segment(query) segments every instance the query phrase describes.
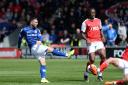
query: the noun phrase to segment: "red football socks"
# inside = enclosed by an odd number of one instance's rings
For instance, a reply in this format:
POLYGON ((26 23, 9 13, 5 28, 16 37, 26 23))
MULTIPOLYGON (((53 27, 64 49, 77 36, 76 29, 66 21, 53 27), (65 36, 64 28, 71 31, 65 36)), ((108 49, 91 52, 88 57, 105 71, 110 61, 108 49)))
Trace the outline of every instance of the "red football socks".
POLYGON ((116 85, 124 85, 125 84, 124 80, 117 80, 116 83, 116 85))
POLYGON ((103 72, 105 68, 106 69, 108 66, 109 65, 105 62, 101 64, 100 67, 100 72, 103 72))
POLYGON ((103 59, 100 61, 100 65, 106 60, 104 59, 103 59))

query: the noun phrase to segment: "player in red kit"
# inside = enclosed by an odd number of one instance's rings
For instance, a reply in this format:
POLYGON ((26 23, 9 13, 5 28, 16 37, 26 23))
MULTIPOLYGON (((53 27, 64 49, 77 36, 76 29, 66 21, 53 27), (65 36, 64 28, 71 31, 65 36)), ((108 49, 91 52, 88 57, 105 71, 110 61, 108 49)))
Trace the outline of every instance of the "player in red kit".
MULTIPOLYGON (((88 53, 89 57, 89 61, 87 62, 86 71, 84 73, 84 79, 88 81, 89 81, 88 74, 89 73, 87 69, 88 65, 93 64, 95 60, 96 52, 100 55, 101 60, 100 64, 101 64, 105 61, 106 57, 106 53, 105 48, 103 42, 105 39, 101 30, 102 30, 101 21, 100 19, 96 18, 95 19, 96 12, 94 8, 90 9, 88 13, 89 13, 89 17, 82 23, 81 29, 83 38, 86 40, 87 44, 88 53)), ((101 72, 98 76, 98 79, 101 81, 103 81, 102 73, 101 72)))
POLYGON ((112 81, 108 82, 105 82, 105 85, 127 85, 128 83, 128 48, 127 46, 122 56, 122 59, 118 58, 113 58, 111 57, 101 64, 99 68, 97 69, 98 73, 101 72, 103 72, 109 65, 110 64, 111 64, 123 70, 124 74, 123 79, 121 80, 112 81))

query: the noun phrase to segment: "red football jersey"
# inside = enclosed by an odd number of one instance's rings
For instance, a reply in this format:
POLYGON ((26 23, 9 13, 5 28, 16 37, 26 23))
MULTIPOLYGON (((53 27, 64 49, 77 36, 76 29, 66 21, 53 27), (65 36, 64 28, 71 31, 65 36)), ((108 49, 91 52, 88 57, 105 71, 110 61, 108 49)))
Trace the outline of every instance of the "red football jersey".
POLYGON ((122 55, 122 59, 126 60, 127 62, 128 60, 128 47, 126 47, 124 53, 122 55))
POLYGON ((94 20, 86 19, 82 24, 81 31, 84 32, 85 32, 86 38, 88 38, 91 42, 98 41, 102 41, 101 36, 101 31, 102 27, 101 24, 101 20, 97 18, 92 19, 94 20))

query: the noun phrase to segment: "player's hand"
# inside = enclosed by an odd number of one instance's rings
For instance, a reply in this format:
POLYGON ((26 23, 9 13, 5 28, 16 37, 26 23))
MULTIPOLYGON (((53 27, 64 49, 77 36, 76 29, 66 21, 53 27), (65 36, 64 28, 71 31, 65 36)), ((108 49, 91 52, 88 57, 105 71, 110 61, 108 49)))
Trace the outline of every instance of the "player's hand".
POLYGON ((87 45, 91 45, 91 41, 88 39, 86 39, 87 45))
POLYGON ((105 37, 102 37, 102 41, 105 42, 106 42, 106 41, 105 37))
POLYGON ((41 45, 43 43, 40 41, 36 41, 36 42, 37 45, 41 45))

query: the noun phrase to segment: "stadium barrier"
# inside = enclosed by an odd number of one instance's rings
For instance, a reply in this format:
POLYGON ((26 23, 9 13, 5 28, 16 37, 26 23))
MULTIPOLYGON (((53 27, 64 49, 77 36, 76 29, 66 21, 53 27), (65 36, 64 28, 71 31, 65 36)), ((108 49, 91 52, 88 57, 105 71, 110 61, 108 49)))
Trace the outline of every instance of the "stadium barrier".
POLYGON ((21 58, 22 54, 22 52, 16 48, 0 48, 0 58, 21 58))
POLYGON ((117 57, 121 58, 122 53, 123 54, 125 47, 121 47, 119 46, 117 47, 106 47, 106 54, 107 58, 112 57, 117 57))
MULTIPOLYGON (((23 48, 22 51, 21 51, 16 48, 0 48, 0 58, 21 58, 22 55, 22 58, 34 58, 36 57, 32 56, 28 48, 23 48)), ((52 47, 59 50, 64 52, 68 52, 70 49, 74 49, 75 51, 74 56, 75 58, 80 57, 86 57, 87 53, 87 48, 85 47, 79 47, 75 46, 75 47, 66 46, 62 44, 54 44, 50 46, 52 47)), ((120 58, 125 48, 126 47, 121 47, 118 46, 114 47, 106 47, 106 54, 107 58, 112 57, 119 57, 120 58)), ((55 56, 51 53, 48 53, 47 56, 47 58, 61 58, 56 56, 55 56)))
MULTIPOLYGON (((106 46, 106 56, 107 58, 112 57, 119 57, 120 58, 125 48, 126 47, 120 46, 111 46, 113 47, 109 46, 106 46)), ((76 47, 68 47, 74 49, 75 51, 74 55, 76 56, 79 55, 87 55, 87 47, 80 47, 74 46, 76 47)), ((53 45, 52 47, 59 49, 63 51, 67 49, 67 47, 63 45, 59 44, 61 45, 53 45)))
MULTIPOLYGON (((59 50, 64 52, 68 52, 70 49, 74 49, 75 51, 74 55, 75 57, 76 58, 80 56, 81 58, 81 56, 84 57, 82 56, 86 57, 87 53, 87 48, 85 47, 79 47, 75 46, 75 47, 66 46, 62 44, 54 44, 50 46, 52 47, 59 50)), ((106 56, 107 58, 112 57, 119 57, 120 58, 125 48, 126 47, 121 47, 118 46, 114 47, 106 47, 106 56)), ((34 58, 30 53, 28 47, 27 49, 23 49, 22 52, 23 54, 23 58, 34 58)), ((48 53, 47 56, 49 56, 46 58, 50 58, 49 57, 52 58, 59 58, 61 57, 53 56, 52 53, 48 53)))

